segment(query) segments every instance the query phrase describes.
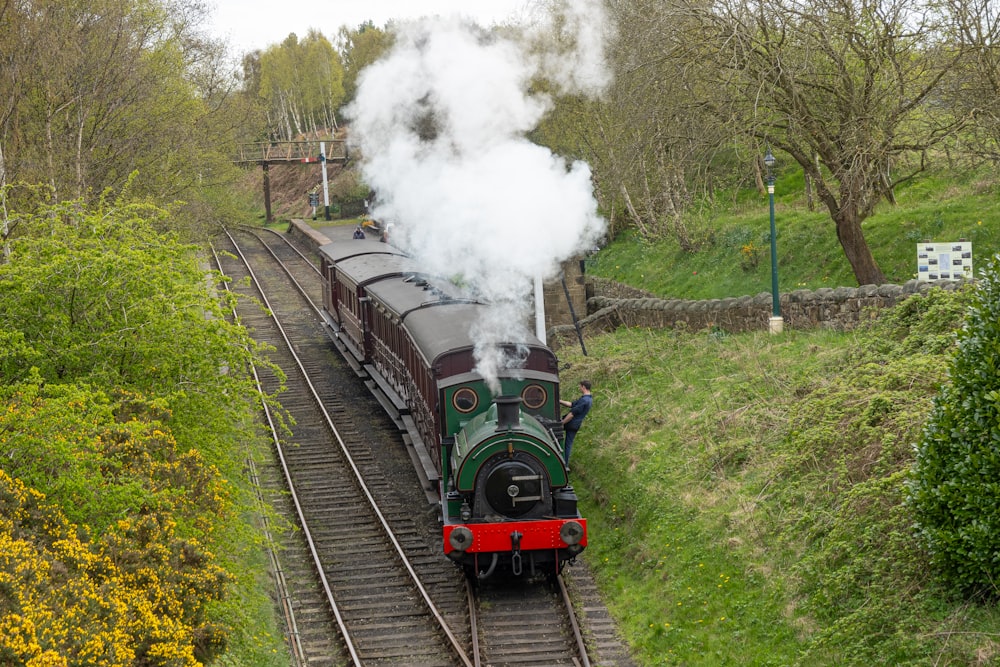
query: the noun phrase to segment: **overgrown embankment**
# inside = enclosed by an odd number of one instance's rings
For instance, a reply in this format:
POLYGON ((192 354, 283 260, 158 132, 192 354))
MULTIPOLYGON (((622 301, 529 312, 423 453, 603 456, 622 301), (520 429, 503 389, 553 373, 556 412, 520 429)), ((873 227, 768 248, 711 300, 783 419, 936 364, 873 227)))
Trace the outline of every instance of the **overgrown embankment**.
POLYGON ((788 331, 781 335, 624 329, 587 340, 589 357, 568 349, 561 353, 566 386, 585 376, 594 382, 595 406, 574 450, 573 470, 591 528, 591 543, 586 553, 628 638, 644 664, 747 665, 991 664, 999 656, 1000 617, 993 607, 954 599, 938 584, 915 532, 904 486, 913 462, 913 449, 947 369, 968 294, 936 291, 909 299, 869 327, 854 332, 788 331))

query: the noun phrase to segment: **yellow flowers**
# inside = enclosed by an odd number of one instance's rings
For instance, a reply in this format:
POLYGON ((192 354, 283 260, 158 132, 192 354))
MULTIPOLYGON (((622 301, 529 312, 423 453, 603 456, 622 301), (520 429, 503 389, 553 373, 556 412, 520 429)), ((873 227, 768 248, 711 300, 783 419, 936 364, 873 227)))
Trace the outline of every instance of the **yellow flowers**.
POLYGON ((754 269, 758 266, 762 250, 759 246, 757 246, 752 242, 747 242, 740 247, 740 266, 745 271, 750 271, 754 269))
POLYGON ((175 538, 172 521, 152 514, 135 520, 121 519, 100 543, 80 540, 81 531, 40 495, 0 469, 0 582, 8 602, 0 614, 0 654, 18 664, 34 667, 62 667, 71 663, 99 667, 119 667, 137 663, 197 667, 202 664, 195 656, 194 638, 199 631, 205 602, 220 598, 228 578, 196 543, 175 538))

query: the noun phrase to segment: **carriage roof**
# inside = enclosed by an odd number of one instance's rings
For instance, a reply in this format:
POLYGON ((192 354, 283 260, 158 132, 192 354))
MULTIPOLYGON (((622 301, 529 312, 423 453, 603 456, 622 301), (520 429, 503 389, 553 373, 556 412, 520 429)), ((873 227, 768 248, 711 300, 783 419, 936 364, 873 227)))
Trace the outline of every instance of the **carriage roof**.
MULTIPOLYGON (((447 279, 420 272, 417 262, 394 247, 375 241, 349 240, 324 245, 320 251, 337 265, 339 270, 361 285, 376 307, 389 311, 397 321, 401 321, 430 364, 443 354, 463 352, 470 354, 476 342, 471 333, 472 325, 487 314, 489 305, 477 300, 466 290, 447 279)), ((541 341, 532 334, 522 343, 531 348, 540 348, 551 354, 541 341)))
POLYGON ((334 262, 339 262, 351 257, 367 255, 384 256, 388 255, 401 256, 407 256, 404 252, 393 246, 379 241, 367 239, 350 239, 334 241, 319 247, 320 253, 334 262))

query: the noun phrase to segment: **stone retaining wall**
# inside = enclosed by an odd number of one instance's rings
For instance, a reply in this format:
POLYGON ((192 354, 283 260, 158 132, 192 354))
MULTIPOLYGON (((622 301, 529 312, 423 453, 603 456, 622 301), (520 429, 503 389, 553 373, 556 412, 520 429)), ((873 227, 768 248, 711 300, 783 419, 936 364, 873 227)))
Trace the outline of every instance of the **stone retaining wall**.
MULTIPOLYGON (((579 322, 584 335, 615 330, 619 327, 682 328, 691 331, 717 328, 728 332, 767 331, 772 309, 772 295, 768 293, 727 299, 703 300, 664 299, 645 295, 639 290, 593 278, 588 280, 588 293, 594 293, 587 301, 587 316, 579 322)), ((909 296, 936 288, 954 290, 963 285, 963 281, 938 281, 932 282, 912 280, 902 285, 868 285, 856 288, 823 288, 814 291, 800 290, 780 295, 780 308, 786 330, 825 327, 840 330, 850 330, 863 320, 876 318, 881 309, 892 307, 909 296)), ((577 344, 577 332, 572 325, 560 325, 550 329, 547 336, 549 344, 554 347, 577 344)))
POLYGON ((299 238, 304 239, 309 243, 318 248, 331 242, 328 236, 321 231, 314 228, 307 222, 300 219, 291 219, 287 233, 294 238, 299 238))

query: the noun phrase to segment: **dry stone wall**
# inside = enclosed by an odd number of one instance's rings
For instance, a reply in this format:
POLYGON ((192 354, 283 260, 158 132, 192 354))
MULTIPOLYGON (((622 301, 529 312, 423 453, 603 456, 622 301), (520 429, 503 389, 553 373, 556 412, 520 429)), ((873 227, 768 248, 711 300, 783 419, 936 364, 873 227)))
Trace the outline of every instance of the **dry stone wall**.
MULTIPOLYGON (((651 296, 639 290, 601 279, 588 278, 587 316, 578 321, 584 335, 614 330, 620 327, 681 328, 691 331, 717 329, 729 332, 767 331, 772 308, 772 295, 768 293, 734 298, 707 300, 665 299, 651 296)), ((922 281, 912 280, 902 285, 868 285, 855 288, 822 288, 818 290, 800 290, 780 295, 780 308, 786 330, 824 327, 840 330, 850 330, 863 320, 876 318, 882 309, 892 307, 909 296, 938 288, 953 290, 962 286, 963 281, 922 281)), ((550 328, 547 341, 553 346, 576 343, 577 333, 574 325, 561 325, 550 328)))

